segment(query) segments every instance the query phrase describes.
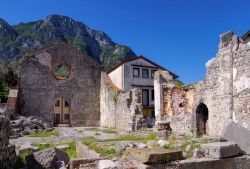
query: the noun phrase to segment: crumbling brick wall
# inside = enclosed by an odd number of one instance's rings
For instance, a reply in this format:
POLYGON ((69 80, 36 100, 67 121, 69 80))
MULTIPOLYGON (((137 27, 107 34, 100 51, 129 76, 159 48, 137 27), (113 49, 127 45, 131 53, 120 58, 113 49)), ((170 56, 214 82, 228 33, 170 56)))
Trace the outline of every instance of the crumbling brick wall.
POLYGON ((193 127, 192 124, 192 116, 193 112, 195 91, 192 85, 188 86, 180 86, 168 87, 163 89, 164 94, 163 99, 163 119, 170 121, 171 127, 174 133, 176 133, 180 135, 183 134, 192 134, 193 127))
POLYGON ((141 128, 142 124, 142 116, 143 118, 142 111, 140 91, 137 89, 131 89, 128 93, 124 93, 115 87, 112 83, 107 74, 103 72, 102 74, 101 83, 101 107, 101 118, 100 123, 101 127, 115 128, 128 131, 130 132, 138 129, 141 128))

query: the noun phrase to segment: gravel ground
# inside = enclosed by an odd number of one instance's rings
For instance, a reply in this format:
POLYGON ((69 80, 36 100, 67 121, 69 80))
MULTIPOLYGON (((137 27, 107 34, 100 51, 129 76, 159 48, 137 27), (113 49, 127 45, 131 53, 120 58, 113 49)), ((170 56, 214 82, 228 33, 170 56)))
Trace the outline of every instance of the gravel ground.
POLYGON ((115 138, 120 136, 117 134, 110 134, 102 133, 102 132, 98 130, 98 135, 97 134, 96 135, 97 131, 93 130, 88 130, 88 128, 80 127, 82 128, 63 127, 57 127, 54 129, 58 132, 58 136, 44 137, 30 137, 28 136, 20 137, 16 139, 10 139, 10 143, 14 144, 17 146, 19 146, 28 143, 32 144, 43 143, 61 143, 67 141, 76 141, 81 140, 88 137, 95 137, 99 139, 110 139, 115 138))

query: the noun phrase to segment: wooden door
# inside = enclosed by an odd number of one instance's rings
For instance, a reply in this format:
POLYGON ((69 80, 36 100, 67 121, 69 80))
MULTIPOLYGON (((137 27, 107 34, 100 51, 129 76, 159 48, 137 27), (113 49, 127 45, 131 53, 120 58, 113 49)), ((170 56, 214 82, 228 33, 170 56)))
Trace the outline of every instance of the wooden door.
POLYGON ((54 121, 55 125, 60 124, 70 124, 70 108, 69 101, 63 97, 59 97, 55 99, 54 112, 54 121))

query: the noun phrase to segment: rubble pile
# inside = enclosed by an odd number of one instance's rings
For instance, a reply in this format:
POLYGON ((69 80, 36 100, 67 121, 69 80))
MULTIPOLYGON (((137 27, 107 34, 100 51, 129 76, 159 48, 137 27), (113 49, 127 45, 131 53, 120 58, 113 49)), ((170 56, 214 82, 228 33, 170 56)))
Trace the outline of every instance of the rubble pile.
POLYGON ((12 115, 10 123, 11 130, 10 131, 10 138, 15 138, 30 134, 38 131, 40 132, 44 131, 45 132, 49 132, 53 130, 53 128, 51 128, 49 124, 41 120, 40 119, 33 116, 26 117, 18 115, 12 115))

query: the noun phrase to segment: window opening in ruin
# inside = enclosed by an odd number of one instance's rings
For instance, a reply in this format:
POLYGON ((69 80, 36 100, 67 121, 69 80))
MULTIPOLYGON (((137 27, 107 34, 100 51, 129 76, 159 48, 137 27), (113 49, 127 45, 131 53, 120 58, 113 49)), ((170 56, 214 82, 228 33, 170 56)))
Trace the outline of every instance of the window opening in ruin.
POLYGON ((65 100, 64 106, 67 107, 69 107, 69 105, 68 101, 65 100))
POLYGON ((149 78, 149 70, 147 69, 142 69, 142 77, 145 78, 149 78))
POLYGON ((145 106, 149 106, 149 90, 147 89, 142 89, 142 105, 145 106))
POLYGON ((203 103, 202 103, 200 104, 199 104, 196 110, 196 117, 197 133, 199 135, 204 135, 208 134, 208 110, 207 106, 203 103))
POLYGON ((133 77, 140 77, 140 69, 138 68, 133 68, 133 77))
POLYGON ((59 64, 55 66, 55 68, 54 73, 56 78, 60 80, 63 80, 68 78, 69 77, 71 73, 71 69, 68 65, 64 64, 59 64))
POLYGON ((59 107, 60 105, 60 100, 57 100, 55 104, 56 107, 59 107))

